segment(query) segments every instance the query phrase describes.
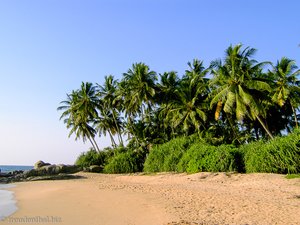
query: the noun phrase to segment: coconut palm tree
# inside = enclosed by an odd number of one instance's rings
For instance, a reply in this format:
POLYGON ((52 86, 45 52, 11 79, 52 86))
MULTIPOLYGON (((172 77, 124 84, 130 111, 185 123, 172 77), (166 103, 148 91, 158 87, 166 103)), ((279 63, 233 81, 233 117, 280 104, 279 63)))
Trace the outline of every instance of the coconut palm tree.
POLYGON ((116 135, 121 126, 121 122, 119 117, 115 118, 112 111, 104 109, 102 109, 99 117, 93 123, 96 128, 96 129, 100 134, 104 134, 106 136, 107 132, 108 133, 111 140, 112 147, 115 148, 117 147, 117 144, 114 138, 114 135, 116 135))
POLYGON ((194 60, 193 64, 189 63, 188 64, 191 70, 187 70, 185 75, 180 82, 178 89, 174 89, 174 97, 167 102, 162 109, 161 113, 166 114, 165 124, 171 123, 173 127, 173 131, 181 125, 182 125, 182 129, 187 135, 191 132, 200 131, 200 126, 205 127, 204 123, 207 117, 205 111, 205 100, 208 94, 207 90, 207 79, 203 77, 205 77, 208 71, 208 70, 203 67, 203 62, 198 60, 194 60))
POLYGON ((266 114, 260 98, 270 91, 271 89, 269 84, 263 80, 258 78, 262 71, 262 67, 269 63, 265 62, 259 63, 251 58, 256 51, 255 49, 247 47, 242 51, 242 44, 237 44, 239 45, 229 47, 226 51, 224 63, 220 60, 216 60, 211 63, 213 77, 210 82, 210 85, 213 90, 212 93, 211 107, 217 104, 216 112, 217 116, 221 109, 226 113, 235 114, 237 119, 240 121, 247 117, 253 120, 258 120, 271 139, 273 137, 262 119, 266 114))
POLYGON ((199 131, 201 126, 206 119, 206 115, 202 108, 201 103, 198 101, 197 96, 192 95, 191 90, 185 87, 183 90, 183 87, 179 93, 178 92, 178 97, 172 101, 167 104, 165 108, 166 112, 166 123, 170 122, 174 129, 178 128, 179 125, 182 125, 183 130, 188 135, 191 128, 194 128, 194 131, 199 131))
MULTIPOLYGON (((120 111, 120 101, 118 101, 117 96, 118 81, 114 79, 115 78, 111 75, 107 76, 105 76, 105 78, 104 85, 101 85, 97 84, 98 88, 98 94, 101 100, 101 109, 99 109, 102 113, 104 118, 107 117, 109 118, 111 116, 113 120, 114 124, 111 128, 112 129, 110 133, 116 133, 118 136, 119 142, 123 147, 122 128, 122 124, 119 109, 120 111), (112 132, 115 128, 116 132, 112 132)), ((106 128, 107 129, 110 127, 106 128)))
POLYGON ((192 93, 202 100, 202 101, 207 98, 209 92, 209 88, 208 83, 209 79, 207 78, 206 77, 210 69, 206 69, 203 64, 203 61, 197 60, 199 59, 194 59, 193 62, 194 63, 188 62, 189 69, 185 71, 185 74, 182 79, 182 83, 187 83, 184 85, 186 85, 190 88, 192 93))
POLYGON ((96 130, 92 126, 93 121, 97 118, 98 114, 96 110, 98 101, 95 95, 95 88, 92 84, 87 82, 88 83, 82 83, 81 89, 72 92, 71 94, 67 95, 67 100, 61 102, 62 106, 58 107, 58 110, 64 110, 60 118, 60 119, 65 118, 64 122, 67 124, 67 129, 71 128, 69 135, 69 138, 75 132, 75 140, 82 138, 84 142, 88 139, 94 148, 99 152, 100 150, 95 140, 96 130))
POLYGON ((160 82, 157 86, 157 92, 155 98, 156 102, 159 104, 163 104, 168 103, 169 100, 173 100, 176 96, 176 92, 178 91, 180 83, 179 77, 175 71, 170 71, 172 72, 166 72, 162 74, 158 75, 160 76, 160 82))
POLYGON ((136 126, 142 122, 143 126, 138 127, 145 127, 149 126, 151 121, 150 116, 154 103, 154 99, 156 91, 156 83, 157 78, 155 72, 150 70, 148 66, 143 63, 135 63, 127 72, 123 74, 123 78, 118 86, 117 96, 116 100, 122 102, 122 112, 124 112, 127 122, 124 127, 126 128, 125 132, 129 135, 127 136, 137 140, 134 142, 138 143, 140 135, 136 133, 137 131, 136 126))
POLYGON ((147 65, 143 63, 135 63, 127 72, 122 75, 124 76, 123 83, 123 87, 125 86, 126 90, 125 97, 125 102, 127 103, 125 107, 125 111, 129 112, 135 115, 138 114, 141 116, 142 120, 144 119, 146 109, 151 112, 151 108, 154 102, 154 99, 156 87, 155 83, 157 79, 156 73, 153 71, 151 71, 147 65))
POLYGON ((273 81, 273 90, 271 94, 273 102, 277 103, 281 107, 287 105, 291 108, 294 115, 295 126, 298 127, 297 115, 296 111, 300 104, 300 88, 299 86, 300 82, 297 77, 300 73, 300 70, 297 70, 297 67, 295 61, 284 57, 279 61, 278 60, 272 71, 269 71, 269 75, 273 81))
POLYGON ((164 134, 164 139, 169 140, 173 137, 174 139, 175 131, 174 127, 169 123, 169 122, 166 118, 170 105, 168 104, 172 101, 179 100, 178 94, 177 94, 180 89, 180 80, 177 74, 177 72, 173 71, 169 72, 166 72, 162 74, 160 74, 160 81, 158 85, 157 86, 157 92, 155 97, 156 101, 156 102, 159 106, 156 111, 154 115, 154 116, 156 123, 158 129, 161 128, 160 134, 162 130, 164 134))

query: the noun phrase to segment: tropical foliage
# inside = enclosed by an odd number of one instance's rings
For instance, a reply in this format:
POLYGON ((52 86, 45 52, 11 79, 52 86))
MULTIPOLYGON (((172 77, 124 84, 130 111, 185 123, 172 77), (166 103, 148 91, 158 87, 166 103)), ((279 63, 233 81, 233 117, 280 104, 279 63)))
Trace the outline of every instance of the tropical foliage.
MULTIPOLYGON (((111 166, 107 166, 106 171, 122 171, 114 166, 130 156, 139 159, 127 162, 138 162, 137 167, 126 166, 126 171, 142 170, 140 165, 146 159, 145 168, 149 171, 157 171, 166 170, 181 171, 185 170, 194 171, 202 169, 216 171, 226 168, 226 170, 240 170, 239 166, 233 163, 233 157, 241 157, 236 154, 236 149, 227 151, 225 147, 219 149, 215 147, 226 144, 237 148, 242 145, 256 141, 258 146, 264 142, 286 134, 298 127, 300 100, 299 73, 295 61, 284 57, 279 60, 274 64, 270 62, 258 62, 254 57, 256 49, 239 45, 227 47, 224 59, 217 59, 213 61, 206 67, 203 61, 196 59, 188 63, 186 71, 181 75, 174 71, 164 72, 160 74, 152 70, 144 63, 135 63, 122 76, 120 80, 115 79, 112 75, 106 76, 103 84, 82 83, 80 88, 71 92, 57 109, 62 111, 61 117, 70 131, 69 136, 75 135, 75 139, 81 139, 89 142, 94 150, 101 152, 97 142, 97 136, 109 135, 116 159, 107 160, 111 166), (188 147, 181 138, 189 137, 207 145, 203 150, 201 158, 219 163, 218 157, 224 159, 222 167, 204 167, 197 158, 199 151, 194 149, 187 151, 188 147), (152 165, 149 161, 150 157, 162 165, 152 165), (184 155, 180 170, 177 165, 184 155), (126 149, 121 152, 117 149, 126 149), (168 164, 168 160, 174 163, 168 164), (192 166, 192 160, 196 161, 192 166), (152 151, 158 155, 153 155, 152 151)), ((290 167, 286 170, 275 169, 271 171, 284 172, 295 171, 294 167, 290 167)), ((247 150, 243 151, 247 160, 251 158, 247 150)), ((247 171, 258 171, 253 169, 246 164, 247 171)))

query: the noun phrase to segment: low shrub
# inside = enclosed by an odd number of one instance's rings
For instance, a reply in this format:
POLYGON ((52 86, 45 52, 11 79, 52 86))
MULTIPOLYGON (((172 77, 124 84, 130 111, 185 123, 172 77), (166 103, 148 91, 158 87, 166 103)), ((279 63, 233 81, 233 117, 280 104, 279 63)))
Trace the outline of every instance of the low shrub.
POLYGON ((292 179, 299 178, 300 180, 300 174, 287 174, 286 177, 288 179, 292 179))
POLYGON ((244 154, 245 168, 247 173, 259 172, 274 173, 279 173, 283 174, 290 173, 300 173, 300 133, 298 129, 286 136, 282 137, 277 137, 267 142, 260 141, 241 146, 241 150, 244 154))
POLYGON ((200 172, 219 172, 238 171, 240 170, 237 162, 240 162, 240 154, 238 151, 238 149, 230 145, 226 145, 214 146, 201 143, 196 143, 189 148, 182 157, 178 165, 178 171, 183 172, 193 173, 200 172))
POLYGON ((104 170, 105 173, 109 173, 113 174, 120 173, 132 173, 142 171, 141 156, 136 152, 130 150, 130 151, 119 153, 114 156, 115 157, 110 158, 107 164, 105 165, 104 170))
POLYGON ((193 137, 183 137, 179 138, 176 138, 166 143, 159 145, 155 146, 150 152, 148 155, 144 164, 144 171, 147 172, 160 172, 177 171, 177 165, 181 158, 184 153, 189 147, 196 139, 193 137))
POLYGON ((75 165, 79 166, 83 168, 88 167, 92 165, 95 165, 104 166, 109 154, 107 151, 98 152, 93 149, 91 149, 88 151, 80 154, 76 160, 75 165))

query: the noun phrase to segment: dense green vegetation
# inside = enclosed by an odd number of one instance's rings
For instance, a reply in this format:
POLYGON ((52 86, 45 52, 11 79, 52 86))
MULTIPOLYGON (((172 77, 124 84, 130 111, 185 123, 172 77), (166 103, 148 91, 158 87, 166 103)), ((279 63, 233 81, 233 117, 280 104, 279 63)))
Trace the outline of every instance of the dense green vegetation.
POLYGON ((178 171, 192 173, 205 171, 210 172, 234 171, 238 171, 238 168, 236 164, 236 160, 235 156, 237 155, 237 150, 229 145, 214 146, 208 145, 203 145, 203 143, 197 143, 190 148, 183 156, 180 161, 178 165, 178 171))
POLYGON ((288 179, 292 179, 299 178, 300 180, 300 174, 287 174, 286 177, 288 179))
POLYGON ((177 165, 182 157, 193 141, 191 137, 182 137, 180 138, 176 138, 164 144, 156 146, 150 151, 150 153, 147 158, 144 165, 144 170, 147 172, 153 172, 174 171, 178 171, 177 166, 177 165))
POLYGON ((245 158, 245 168, 247 172, 261 172, 284 173, 296 173, 300 172, 300 132, 298 128, 296 131, 292 133, 285 137, 278 137, 271 141, 265 142, 255 142, 242 146, 241 148, 245 158))
MULTIPOLYGON (((175 160, 167 162, 161 156, 168 143, 158 146, 152 150, 146 160, 144 170, 147 172, 172 171, 185 172, 191 173, 204 171, 215 172, 223 171, 224 172, 229 172, 231 171, 253 173, 251 172, 286 173, 300 173, 300 130, 296 129, 295 131, 286 136, 276 138, 272 140, 266 140, 254 141, 248 144, 244 144, 237 147, 233 145, 223 145, 215 146, 205 143, 201 140, 195 142, 183 151, 179 159, 177 157, 175 160)), ((181 150, 180 145, 173 151, 177 152, 181 150)))
POLYGON ((273 172, 280 173, 294 173, 299 172, 299 131, 290 134, 298 125, 300 100, 299 73, 295 61, 284 57, 274 64, 270 62, 257 62, 253 57, 256 50, 252 48, 237 45, 226 48, 224 60, 217 59, 211 62, 207 69, 202 61, 196 59, 188 63, 188 68, 181 77, 175 71, 171 71, 158 74, 143 63, 135 63, 122 77, 120 81, 116 80, 112 75, 106 76, 103 84, 82 83, 80 88, 69 93, 58 109, 63 111, 61 116, 70 132, 70 136, 75 133, 75 138, 90 142, 94 151, 83 153, 78 159, 76 163, 83 166, 95 164, 104 166, 104 171, 110 173, 145 171, 149 172, 168 171, 190 172, 205 171, 273 172), (95 136, 108 135, 111 141, 112 149, 108 151, 102 151, 97 144, 95 136), (280 137, 288 133, 288 137, 280 137))
POLYGON ((108 159, 111 155, 109 151, 104 151, 98 152, 93 149, 90 149, 90 150, 79 155, 75 163, 75 165, 81 166, 83 168, 88 168, 89 166, 96 165, 102 166, 105 165, 108 159))

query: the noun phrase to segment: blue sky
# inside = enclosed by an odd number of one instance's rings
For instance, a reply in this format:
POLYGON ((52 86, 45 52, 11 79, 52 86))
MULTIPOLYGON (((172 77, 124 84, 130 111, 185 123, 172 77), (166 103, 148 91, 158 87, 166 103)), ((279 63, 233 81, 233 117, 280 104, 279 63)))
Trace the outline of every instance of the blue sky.
MULTIPOLYGON (((73 163, 80 152, 87 150, 90 146, 79 141, 75 142, 74 137, 68 138, 68 131, 59 119, 60 113, 55 110, 71 90, 79 88, 82 81, 102 83, 105 75, 113 74, 117 79, 136 62, 144 62, 159 73, 174 70, 182 74, 187 67, 186 63, 195 58, 202 59, 207 66, 210 61, 224 56, 224 50, 231 44, 241 43, 258 49, 256 60, 266 60, 274 62, 284 56, 300 61, 300 27, 299 14, 300 2, 296 0, 281 1, 277 0, 247 0, 243 1, 233 0, 122 0, 26 0, 0 0, 0 164, 23 164, 31 165, 39 159, 53 163, 73 163)), ((104 147, 109 145, 108 138, 103 137, 98 140, 100 146, 104 147)))

